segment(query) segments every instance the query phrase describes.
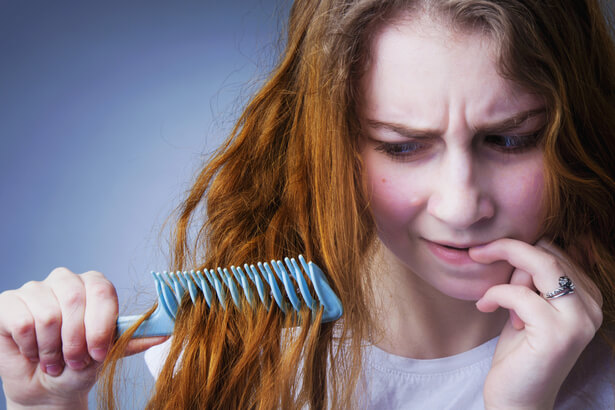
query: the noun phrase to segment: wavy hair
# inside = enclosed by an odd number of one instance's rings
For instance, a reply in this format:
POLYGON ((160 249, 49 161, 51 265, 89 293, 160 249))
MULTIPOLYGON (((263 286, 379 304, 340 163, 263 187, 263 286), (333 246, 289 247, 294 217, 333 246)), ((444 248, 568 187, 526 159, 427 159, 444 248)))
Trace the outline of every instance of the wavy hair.
MULTIPOLYGON (((544 229, 558 244, 574 253, 604 296, 604 328, 615 325, 615 218, 612 214, 615 204, 615 47, 600 5, 594 0, 296 0, 291 9, 284 52, 268 80, 249 102, 230 136, 200 172, 179 211, 177 223, 172 235, 174 269, 222 266, 294 256, 301 253, 321 266, 344 306, 344 317, 335 324, 321 324, 305 311, 295 317, 285 317, 276 306, 238 309, 233 306, 208 308, 203 300, 184 301, 177 319, 170 352, 147 408, 152 409, 207 409, 332 408, 349 408, 361 369, 361 349, 373 336, 370 258, 376 235, 362 174, 358 143, 359 130, 356 106, 360 99, 357 82, 370 64, 370 41, 377 29, 414 13, 426 13, 461 30, 479 31, 495 39, 499 52, 501 74, 545 98, 548 114, 543 140, 547 185, 545 200, 548 215, 544 229)), ((121 335, 106 363, 103 407, 114 408, 113 383, 115 367, 131 334, 121 335)))

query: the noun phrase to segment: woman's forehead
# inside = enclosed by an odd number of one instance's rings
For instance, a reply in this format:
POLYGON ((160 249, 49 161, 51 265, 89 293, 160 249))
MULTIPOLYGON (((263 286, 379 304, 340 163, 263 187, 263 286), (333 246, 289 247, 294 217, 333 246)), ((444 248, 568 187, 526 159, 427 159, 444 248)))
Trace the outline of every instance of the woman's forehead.
POLYGON ((498 60, 493 42, 489 37, 473 33, 454 31, 427 20, 406 20, 381 28, 372 39, 370 48, 371 56, 370 63, 360 81, 360 105, 373 115, 397 121, 411 119, 422 122, 437 122, 446 121, 442 117, 449 114, 451 110, 466 110, 465 114, 476 121, 487 119, 494 121, 523 111, 540 108, 542 99, 500 75, 498 67, 498 60))

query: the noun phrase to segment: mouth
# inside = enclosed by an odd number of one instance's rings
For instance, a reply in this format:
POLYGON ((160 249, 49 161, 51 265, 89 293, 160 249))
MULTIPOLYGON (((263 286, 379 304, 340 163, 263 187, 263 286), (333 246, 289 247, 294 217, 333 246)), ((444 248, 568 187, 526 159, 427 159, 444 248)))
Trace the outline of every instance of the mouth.
POLYGON ((435 244, 443 247, 448 249, 462 251, 468 251, 470 247, 463 247, 453 246, 442 244, 436 243, 434 242, 435 244))
POLYGON ((436 242, 425 239, 428 248, 434 256, 447 264, 454 265, 463 265, 471 263, 476 263, 469 255, 469 249, 474 246, 478 246, 480 243, 466 243, 462 244, 458 243, 442 242, 436 242))
POLYGON ((426 242, 430 242, 437 245, 447 248, 455 250, 464 250, 466 251, 471 248, 474 247, 486 245, 488 242, 477 241, 455 242, 443 240, 443 241, 434 240, 430 240, 425 238, 423 238, 426 242))

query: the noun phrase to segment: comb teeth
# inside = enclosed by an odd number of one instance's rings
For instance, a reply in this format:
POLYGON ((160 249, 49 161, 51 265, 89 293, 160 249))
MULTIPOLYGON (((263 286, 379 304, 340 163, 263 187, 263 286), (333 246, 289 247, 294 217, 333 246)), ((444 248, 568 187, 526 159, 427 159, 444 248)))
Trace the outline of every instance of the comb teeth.
MULTIPOLYGON (((300 266, 294 258, 285 258, 284 262, 272 260, 271 264, 259 262, 255 265, 244 264, 243 268, 231 266, 230 271, 226 268, 220 268, 201 271, 152 272, 158 297, 158 306, 151 316, 140 325, 132 337, 164 336, 172 333, 175 319, 183 296, 187 291, 194 304, 201 293, 209 307, 218 302, 225 309, 229 293, 232 301, 237 307, 241 307, 244 299, 253 309, 259 302, 268 308, 271 303, 271 296, 283 313, 299 312, 304 305, 315 313, 322 305, 323 309, 322 322, 334 321, 341 317, 343 310, 339 299, 327 282, 322 270, 312 262, 306 262, 303 256, 298 255, 300 266), (316 294, 315 299, 311 294, 302 269, 310 280, 316 294), (295 282, 299 290, 300 297, 296 293, 295 282), (254 295, 252 284, 257 289, 254 295), (282 284, 280 288, 278 281, 282 284)), ((117 330, 120 335, 141 317, 141 315, 119 317, 117 323, 117 330)))

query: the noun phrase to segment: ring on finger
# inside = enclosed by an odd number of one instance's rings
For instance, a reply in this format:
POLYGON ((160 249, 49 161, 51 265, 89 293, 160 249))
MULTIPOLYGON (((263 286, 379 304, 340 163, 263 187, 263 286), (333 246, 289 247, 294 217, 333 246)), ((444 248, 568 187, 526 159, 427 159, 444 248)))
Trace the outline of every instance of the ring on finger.
POLYGON ((566 276, 559 277, 559 287, 552 291, 545 294, 544 298, 548 300, 557 298, 571 294, 575 293, 575 287, 574 283, 570 279, 570 278, 566 276))

